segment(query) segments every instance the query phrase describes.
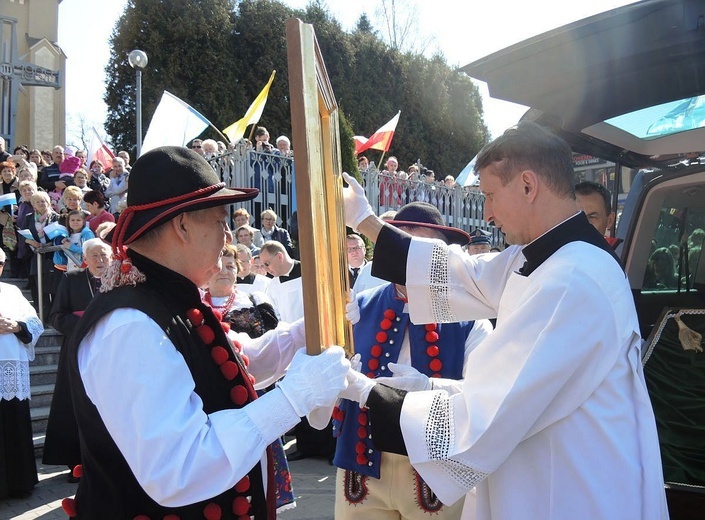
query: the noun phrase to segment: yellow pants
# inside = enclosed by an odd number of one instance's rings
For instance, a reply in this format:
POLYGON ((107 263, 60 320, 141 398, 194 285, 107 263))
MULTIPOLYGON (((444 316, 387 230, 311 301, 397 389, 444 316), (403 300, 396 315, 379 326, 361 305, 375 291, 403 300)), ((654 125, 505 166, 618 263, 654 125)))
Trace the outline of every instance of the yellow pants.
MULTIPOLYGON (((362 477, 359 490, 354 489, 352 494, 346 490, 346 470, 338 469, 336 477, 335 520, 413 520, 417 519, 450 520, 460 519, 464 498, 450 506, 434 503, 435 495, 428 496, 423 492, 424 486, 420 486, 420 479, 410 464, 408 457, 389 453, 382 453, 380 480, 370 477, 362 477)), ((356 488, 354 484, 350 489, 356 488)))

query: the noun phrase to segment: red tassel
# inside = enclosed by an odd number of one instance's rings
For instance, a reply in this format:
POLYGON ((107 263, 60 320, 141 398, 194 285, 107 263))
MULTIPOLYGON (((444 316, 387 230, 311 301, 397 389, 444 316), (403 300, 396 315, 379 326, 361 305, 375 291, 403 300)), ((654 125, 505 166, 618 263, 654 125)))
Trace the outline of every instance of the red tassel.
POLYGON ((81 478, 83 475, 83 469, 81 464, 75 465, 72 471, 72 476, 76 478, 81 478))
POLYGON ((61 503, 62 508, 67 515, 72 518, 77 516, 77 510, 76 503, 74 498, 64 498, 61 503))

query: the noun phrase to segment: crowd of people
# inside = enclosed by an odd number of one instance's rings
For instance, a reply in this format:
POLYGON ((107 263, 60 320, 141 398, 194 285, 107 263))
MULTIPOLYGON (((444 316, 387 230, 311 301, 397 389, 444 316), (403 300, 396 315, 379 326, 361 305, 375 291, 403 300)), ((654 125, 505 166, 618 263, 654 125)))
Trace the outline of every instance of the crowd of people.
MULTIPOLYGON (((59 243, 67 265, 51 313, 52 325, 67 331, 44 455, 51 463, 68 465, 79 484, 75 498, 63 502, 69 516, 80 518, 276 518, 277 509, 293 505, 293 483, 280 438, 294 429, 298 447, 288 460, 321 455, 337 466, 335 518, 437 518, 452 519, 582 518, 663 520, 667 515, 655 422, 645 387, 639 352, 641 341, 631 290, 605 232, 613 213, 600 192, 574 187, 571 151, 565 142, 533 123, 521 123, 481 150, 476 167, 486 199, 484 218, 502 230, 511 246, 491 253, 490 237, 480 229, 469 233, 446 225, 436 205, 413 200, 396 211, 375 216, 360 184, 347 174, 344 195, 350 294, 345 316, 353 325, 356 355, 349 361, 335 345, 315 356, 306 354, 301 263, 290 235, 272 209, 262 209, 258 229, 244 207, 234 211, 235 234, 230 231, 228 206, 254 199, 255 188, 226 188, 203 155, 219 151, 205 140, 186 147, 160 147, 113 171, 103 197, 82 190, 57 167, 42 175, 44 191, 27 184, 34 233, 24 244, 36 250, 48 243, 45 230, 63 215, 67 233, 59 243), (92 238, 91 221, 112 210, 113 195, 122 214, 107 236, 92 238), (79 243, 87 268, 68 270, 79 243), (55 211, 49 192, 58 188, 62 193, 55 211), (124 199, 119 187, 131 184, 124 199)), ((0 322, 0 337, 12 333, 13 349, 28 349, 37 329, 30 314, 0 322)))

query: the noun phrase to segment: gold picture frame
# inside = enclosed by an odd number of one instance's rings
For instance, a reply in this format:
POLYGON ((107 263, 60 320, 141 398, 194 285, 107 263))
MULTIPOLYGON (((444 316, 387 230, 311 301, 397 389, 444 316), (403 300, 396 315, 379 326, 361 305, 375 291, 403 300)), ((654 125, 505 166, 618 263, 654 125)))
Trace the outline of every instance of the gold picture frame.
POLYGON ((297 210, 299 233, 299 248, 301 262, 307 353, 315 354, 332 345, 342 345, 350 355, 353 351, 351 327, 345 318, 346 295, 349 289, 344 211, 342 200, 342 175, 338 107, 312 25, 303 23, 300 19, 289 19, 286 24, 287 53, 293 142, 295 146, 294 158, 297 193, 297 210))

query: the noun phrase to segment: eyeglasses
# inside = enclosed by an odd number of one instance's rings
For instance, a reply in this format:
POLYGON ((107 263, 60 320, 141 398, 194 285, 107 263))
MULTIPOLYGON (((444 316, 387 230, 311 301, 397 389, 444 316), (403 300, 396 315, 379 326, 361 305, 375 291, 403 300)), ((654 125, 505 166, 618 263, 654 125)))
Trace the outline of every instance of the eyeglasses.
POLYGON ((269 217, 265 217, 261 219, 264 221, 275 221, 276 219, 269 217))
POLYGON ((347 248, 347 252, 350 253, 358 252, 363 250, 363 247, 357 246, 355 247, 351 247, 347 248))
POLYGON ((193 144, 192 149, 200 149, 203 147, 199 145, 194 145, 193 144))

